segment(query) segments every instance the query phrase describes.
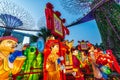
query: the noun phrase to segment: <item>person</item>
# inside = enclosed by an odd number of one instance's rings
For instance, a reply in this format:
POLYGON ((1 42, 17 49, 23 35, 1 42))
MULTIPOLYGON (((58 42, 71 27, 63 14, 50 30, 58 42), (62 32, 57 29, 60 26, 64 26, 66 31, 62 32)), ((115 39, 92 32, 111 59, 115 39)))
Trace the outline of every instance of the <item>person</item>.
MULTIPOLYGON (((93 73, 95 80, 103 79, 102 78, 102 74, 99 68, 98 69, 98 65, 96 63, 95 51, 95 47, 96 46, 92 45, 90 46, 88 51, 90 55, 89 59, 91 63, 93 71, 93 73)), ((96 54, 97 54, 97 53, 96 52, 96 54)))
POLYGON ((75 78, 75 80, 84 80, 84 75, 81 70, 80 67, 80 62, 78 58, 77 59, 78 51, 77 49, 73 49, 72 52, 73 56, 72 54, 73 66, 73 73, 72 73, 75 78))
POLYGON ((57 53, 59 52, 59 45, 57 44, 53 44, 51 47, 51 52, 48 56, 46 63, 47 76, 47 80, 60 80, 60 65, 58 63, 58 59, 59 57, 57 53))
POLYGON ((20 55, 21 54, 16 54, 16 52, 18 52, 17 50, 14 54, 15 49, 17 45, 17 40, 18 42, 17 38, 10 36, 4 36, 0 38, 0 80, 8 80, 9 78, 9 76, 12 72, 12 74, 16 74, 20 71, 25 59, 25 57, 21 56, 20 55), (17 58, 18 55, 20 56, 18 57, 17 58))

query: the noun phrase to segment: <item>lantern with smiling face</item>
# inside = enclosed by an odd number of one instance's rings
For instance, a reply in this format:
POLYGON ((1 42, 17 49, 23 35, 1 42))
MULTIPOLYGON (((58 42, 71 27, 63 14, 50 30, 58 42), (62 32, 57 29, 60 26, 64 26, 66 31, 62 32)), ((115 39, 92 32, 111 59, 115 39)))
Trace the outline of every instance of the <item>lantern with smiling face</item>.
POLYGON ((9 36, 4 37, 0 38, 0 51, 4 53, 3 54, 7 56, 8 55, 13 52, 14 52, 14 50, 17 44, 17 39, 13 37, 9 36))
POLYGON ((0 80, 3 79, 1 80, 5 80, 9 78, 9 74, 12 73, 12 74, 16 74, 20 71, 25 59, 25 58, 26 57, 22 56, 17 57, 17 55, 15 59, 11 64, 10 59, 10 53, 14 54, 13 53, 15 50, 16 45, 17 47, 17 39, 11 36, 3 36, 5 37, 1 37, 0 40, 0 61, 1 59, 0 64, 0 80))

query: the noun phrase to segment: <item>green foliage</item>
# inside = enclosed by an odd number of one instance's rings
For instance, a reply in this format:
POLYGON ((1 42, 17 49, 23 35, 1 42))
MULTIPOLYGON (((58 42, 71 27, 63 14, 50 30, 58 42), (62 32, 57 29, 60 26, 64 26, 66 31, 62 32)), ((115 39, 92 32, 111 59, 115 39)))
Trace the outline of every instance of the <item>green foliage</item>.
POLYGON ((96 10, 94 14, 95 14, 95 18, 98 25, 98 26, 101 36, 103 44, 102 42, 101 47, 104 51, 104 49, 109 49, 109 47, 115 51, 119 52, 119 51, 117 47, 119 47, 119 43, 120 44, 117 35, 116 37, 116 32, 119 36, 120 34, 120 21, 119 17, 120 11, 120 6, 118 5, 113 1, 110 1, 106 2, 106 3, 102 5, 103 6, 97 9, 96 10), (106 16, 107 16, 113 26, 112 27, 108 21, 107 22, 106 16), (109 43, 108 41, 109 38, 109 43), (113 29, 114 27, 114 31, 113 29))
POLYGON ((30 42, 37 42, 37 41, 39 37, 35 36, 31 36, 30 38, 30 42))
POLYGON ((43 41, 46 41, 47 37, 51 35, 50 29, 49 31, 46 27, 42 27, 44 28, 41 28, 37 35, 38 36, 34 36, 34 35, 30 37, 30 42, 37 42, 38 38, 41 37, 45 40, 43 41))
POLYGON ((47 37, 51 35, 50 29, 49 31, 46 27, 42 27, 44 28, 41 28, 40 33, 39 31, 38 36, 43 38, 44 40, 45 42, 47 38, 47 37))

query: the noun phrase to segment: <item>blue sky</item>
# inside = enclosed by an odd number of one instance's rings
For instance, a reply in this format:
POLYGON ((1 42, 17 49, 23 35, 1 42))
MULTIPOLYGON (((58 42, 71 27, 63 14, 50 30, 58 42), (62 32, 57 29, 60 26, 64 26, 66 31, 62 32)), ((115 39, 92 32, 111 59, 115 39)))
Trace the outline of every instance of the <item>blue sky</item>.
MULTIPOLYGON (((60 6, 59 0, 11 0, 14 2, 25 9, 26 10, 32 15, 36 23, 37 26, 38 21, 44 17, 44 13, 45 5, 47 2, 51 2, 54 6, 54 10, 56 11, 56 10, 60 11, 62 15, 61 18, 65 18, 66 20, 66 24, 72 23, 71 22, 76 20, 77 18, 81 17, 81 13, 80 15, 74 15, 70 14, 66 11, 65 11, 61 5, 60 6)), ((79 41, 83 40, 87 40, 94 44, 99 43, 101 43, 101 39, 99 31, 97 27, 97 25, 95 21, 96 20, 94 20, 84 23, 74 26, 73 26, 69 28, 70 32, 70 33, 71 34, 64 39, 73 40, 75 41, 74 45, 78 45, 77 44, 78 39, 79 41)), ((43 19, 43 23, 45 22, 43 19)))

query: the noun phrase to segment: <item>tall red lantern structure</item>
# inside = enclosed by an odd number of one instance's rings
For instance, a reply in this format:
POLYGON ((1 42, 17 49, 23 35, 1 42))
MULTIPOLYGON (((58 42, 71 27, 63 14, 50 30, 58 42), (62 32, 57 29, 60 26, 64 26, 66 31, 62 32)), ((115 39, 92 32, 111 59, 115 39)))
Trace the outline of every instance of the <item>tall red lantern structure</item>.
MULTIPOLYGON (((46 43, 46 45, 44 51, 44 80, 48 79, 46 78, 47 74, 46 69, 45 71, 46 67, 45 69, 47 59, 49 54, 50 54, 50 49, 51 43, 58 43, 59 45, 59 51, 58 55, 61 56, 65 57, 64 56, 64 54, 67 50, 65 46, 64 47, 62 42, 59 41, 62 40, 63 40, 65 36, 65 35, 69 35, 69 31, 63 24, 65 23, 65 19, 62 19, 60 18, 61 14, 59 11, 54 11, 53 8, 54 8, 52 4, 48 2, 46 5, 45 12, 46 17, 46 21, 47 29, 50 30, 51 34, 56 37, 57 37, 58 40, 48 40, 46 43)), ((65 75, 63 69, 60 73, 60 80, 66 80, 65 75)), ((59 64, 63 65, 65 61, 64 60, 59 64)))
POLYGON ((64 39, 65 35, 68 35, 69 34, 69 30, 62 24, 65 23, 65 19, 62 19, 60 18, 61 14, 59 11, 54 11, 53 9, 53 5, 51 3, 47 3, 46 6, 45 11, 46 19, 46 23, 48 30, 50 30, 53 36, 54 34, 55 37, 59 37, 57 38, 61 40, 62 39, 64 39))

